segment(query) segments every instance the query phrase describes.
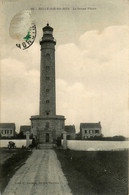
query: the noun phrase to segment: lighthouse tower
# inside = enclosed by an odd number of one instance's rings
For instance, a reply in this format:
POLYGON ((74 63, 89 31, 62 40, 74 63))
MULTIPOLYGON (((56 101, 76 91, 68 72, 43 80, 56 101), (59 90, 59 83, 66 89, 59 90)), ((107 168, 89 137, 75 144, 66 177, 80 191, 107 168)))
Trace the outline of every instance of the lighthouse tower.
POLYGON ((40 40, 41 50, 41 58, 40 77, 40 115, 48 116, 52 116, 56 115, 56 110, 55 91, 55 47, 56 43, 53 36, 53 28, 48 25, 50 24, 47 24, 47 26, 43 28, 43 36, 41 42, 40 40))
POLYGON ((33 135, 38 141, 41 147, 44 144, 53 144, 55 143, 57 138, 61 137, 62 134, 64 130, 64 123, 65 119, 64 116, 56 115, 56 94, 55 90, 56 86, 55 79, 55 48, 56 42, 53 36, 53 28, 49 26, 49 24, 43 28, 43 36, 40 41, 41 51, 40 75, 40 94, 39 111, 39 115, 35 116, 31 116, 30 121, 31 119, 31 132, 33 135))

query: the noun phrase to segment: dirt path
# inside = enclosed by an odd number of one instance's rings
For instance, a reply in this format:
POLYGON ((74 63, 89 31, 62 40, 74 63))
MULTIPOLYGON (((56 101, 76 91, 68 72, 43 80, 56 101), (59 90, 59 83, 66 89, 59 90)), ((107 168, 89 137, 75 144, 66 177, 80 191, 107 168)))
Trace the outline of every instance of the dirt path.
POLYGON ((24 165, 18 170, 10 181, 5 190, 2 194, 5 195, 72 195, 70 188, 68 186, 67 181, 62 171, 60 163, 57 158, 56 153, 52 150, 34 150, 32 154, 28 159, 24 165))

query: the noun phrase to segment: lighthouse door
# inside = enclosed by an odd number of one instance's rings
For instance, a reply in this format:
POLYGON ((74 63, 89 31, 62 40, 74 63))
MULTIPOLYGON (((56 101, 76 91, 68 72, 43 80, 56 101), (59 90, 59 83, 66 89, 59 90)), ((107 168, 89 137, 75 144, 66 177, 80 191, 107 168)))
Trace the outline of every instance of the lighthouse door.
POLYGON ((46 133, 46 141, 48 144, 49 140, 49 133, 46 133))

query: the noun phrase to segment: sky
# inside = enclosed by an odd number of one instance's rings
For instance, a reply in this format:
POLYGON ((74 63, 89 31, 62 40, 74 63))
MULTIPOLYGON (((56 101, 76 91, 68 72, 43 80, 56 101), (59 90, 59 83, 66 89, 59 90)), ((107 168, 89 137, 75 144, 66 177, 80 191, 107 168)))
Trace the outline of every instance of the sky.
POLYGON ((128 123, 128 73, 129 51, 129 29, 128 12, 129 8, 128 1, 124 0, 115 0, 111 1, 103 0, 95 0, 65 1, 63 0, 59 1, 55 0, 41 1, 31 0, 25 1, 7 0, 6 3, 1 0, 1 17, 3 18, 1 24, 1 49, 1 122, 15 122, 19 132, 19 125, 30 125, 30 116, 39 114, 39 98, 40 64, 40 48, 39 41, 42 36, 42 29, 48 22, 54 29, 54 37, 57 41, 56 48, 56 105, 57 115, 64 115, 66 119, 65 125, 75 125, 77 133, 79 130, 79 126, 81 122, 101 122, 102 128, 102 133, 106 136, 111 136, 118 135, 129 136, 128 123), (28 28, 32 22, 36 25, 37 32, 35 41, 28 49, 22 50, 15 46, 20 42, 23 36, 27 34, 28 28), (50 8, 55 8, 55 10, 50 10, 50 8))

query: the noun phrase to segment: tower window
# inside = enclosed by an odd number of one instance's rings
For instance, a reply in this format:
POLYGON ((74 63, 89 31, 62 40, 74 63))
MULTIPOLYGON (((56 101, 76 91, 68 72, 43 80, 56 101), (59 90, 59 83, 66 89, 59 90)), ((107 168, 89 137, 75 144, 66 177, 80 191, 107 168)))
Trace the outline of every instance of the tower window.
POLYGON ((51 64, 51 61, 50 54, 46 54, 46 64, 49 65, 51 64))
POLYGON ((50 60, 50 54, 47 53, 46 55, 46 59, 49 60, 50 60))
POLYGON ((50 70, 50 66, 46 66, 46 71, 49 71, 50 70))
POLYGON ((46 111, 46 115, 49 115, 50 113, 50 111, 46 111))
POLYGON ((50 77, 46 77, 46 80, 50 80, 50 77))
POLYGON ((46 103, 49 103, 51 101, 47 100, 46 99, 46 103))
POLYGON ((49 122, 46 122, 46 128, 49 128, 49 122))
POLYGON ((48 89, 46 89, 47 94, 50 90, 48 89))

